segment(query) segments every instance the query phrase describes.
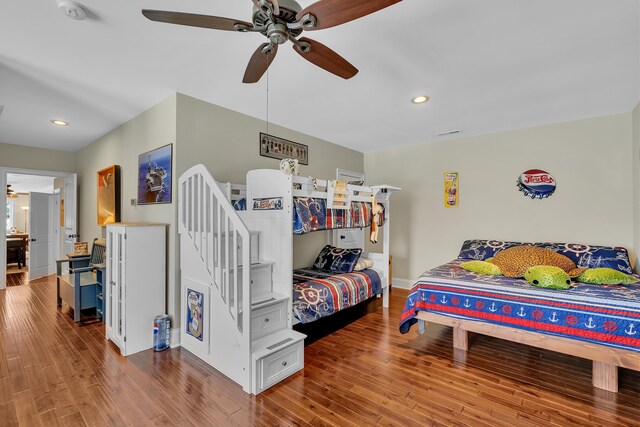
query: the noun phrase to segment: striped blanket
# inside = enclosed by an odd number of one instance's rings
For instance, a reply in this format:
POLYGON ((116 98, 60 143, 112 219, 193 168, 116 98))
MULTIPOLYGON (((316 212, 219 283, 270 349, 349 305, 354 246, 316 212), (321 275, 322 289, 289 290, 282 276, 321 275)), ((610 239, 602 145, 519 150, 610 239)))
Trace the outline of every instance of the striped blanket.
POLYGON ((314 269, 294 270, 293 301, 293 309, 294 313, 301 323, 309 323, 364 301, 382 292, 381 280, 377 272, 370 269, 344 274, 333 274, 314 269))
POLYGON ((632 285, 595 285, 576 283, 570 290, 553 290, 534 287, 525 280, 499 276, 486 276, 466 271, 458 266, 462 261, 456 260, 424 273, 408 295, 400 322, 400 331, 405 334, 416 321, 417 311, 423 310, 465 319, 476 320, 558 336, 571 338, 624 349, 640 352, 640 282, 632 285))

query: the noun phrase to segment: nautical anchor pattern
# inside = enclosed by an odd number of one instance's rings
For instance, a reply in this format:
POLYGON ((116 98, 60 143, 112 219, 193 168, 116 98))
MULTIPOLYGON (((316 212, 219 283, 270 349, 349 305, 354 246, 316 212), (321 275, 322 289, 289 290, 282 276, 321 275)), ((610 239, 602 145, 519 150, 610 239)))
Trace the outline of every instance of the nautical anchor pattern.
POLYGON ((640 321, 636 307, 617 303, 621 301, 640 303, 640 281, 638 286, 599 286, 579 283, 570 292, 546 290, 533 287, 526 281, 502 276, 483 276, 458 268, 459 259, 425 273, 411 292, 401 318, 401 332, 406 332, 415 320, 417 310, 421 310, 545 333, 636 351, 640 351, 640 321))
MULTIPOLYGON (((525 310, 524 306, 520 306, 518 310, 514 314, 511 305, 505 304, 499 307, 495 301, 491 301, 491 305, 488 306, 487 310, 492 313, 500 311, 506 315, 514 315, 524 319, 530 314, 525 310)), ((437 293, 429 293, 427 298, 427 292, 421 292, 419 298, 422 301, 431 301, 429 302, 445 305, 449 302, 446 295, 437 293)), ((485 302, 479 298, 473 305, 469 298, 465 298, 462 306, 467 309, 473 306, 479 311, 483 311, 485 307, 485 302)), ((606 332, 614 332, 618 326, 616 322, 611 320, 607 320, 601 325, 606 332)), ((567 314, 564 318, 564 323, 570 326, 575 326, 578 321, 578 317, 573 314, 567 314)), ((598 323, 594 320, 593 316, 589 316, 587 321, 583 323, 585 328, 594 329, 598 327, 598 323)), ((559 316, 557 311, 552 311, 551 315, 547 316, 547 320, 552 323, 557 323, 563 318, 559 316)), ((541 310, 537 309, 530 312, 532 320, 541 321, 543 314, 541 310)), ((635 324, 631 323, 624 331, 627 335, 632 336, 639 332, 635 329, 635 324)), ((460 298, 456 296, 451 296, 450 301, 453 306, 458 306, 460 298)), ((410 295, 407 300, 412 306, 414 295, 410 295)))

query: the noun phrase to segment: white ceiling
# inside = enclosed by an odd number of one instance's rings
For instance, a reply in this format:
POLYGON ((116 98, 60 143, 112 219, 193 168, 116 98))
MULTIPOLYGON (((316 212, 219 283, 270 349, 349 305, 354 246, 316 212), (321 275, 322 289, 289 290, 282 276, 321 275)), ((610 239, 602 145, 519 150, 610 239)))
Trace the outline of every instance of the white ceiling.
MULTIPOLYGON (((270 121, 362 152, 439 140, 435 133, 461 128, 464 136, 631 111, 640 100, 640 0, 547 0, 525 1, 503 0, 405 0, 382 11, 341 26, 304 34, 331 47, 361 70, 357 76, 345 81, 313 66, 294 53, 289 44, 282 46, 268 74, 268 112, 270 121), (415 107, 409 100, 418 93, 431 96, 430 103, 415 107)), ((6 107, 0 116, 0 142, 76 151, 177 91, 265 120, 267 109, 267 76, 254 86, 240 83, 247 63, 257 46, 264 41, 261 35, 219 31, 150 22, 139 13, 142 8, 179 11, 229 17, 250 21, 251 0, 138 0, 116 1, 83 0, 92 19, 77 22, 64 16, 54 0, 1 2, 0 13, 0 103, 6 107), (69 128, 57 128, 48 123, 53 117, 70 121, 69 128)), ((314 0, 300 0, 303 8, 314 0)))
POLYGON ((52 177, 34 175, 16 174, 7 173, 7 184, 11 185, 13 190, 18 193, 27 193, 31 192, 48 193, 53 193, 54 189, 54 178, 52 177))

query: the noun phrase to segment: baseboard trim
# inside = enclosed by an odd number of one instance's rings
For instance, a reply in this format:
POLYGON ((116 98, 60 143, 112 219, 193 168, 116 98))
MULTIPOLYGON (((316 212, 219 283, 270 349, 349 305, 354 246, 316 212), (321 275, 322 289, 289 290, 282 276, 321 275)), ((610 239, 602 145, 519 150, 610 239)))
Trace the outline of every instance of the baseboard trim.
POLYGON ((393 277, 392 280, 393 287, 399 288, 402 289, 411 289, 415 283, 415 280, 404 279, 402 278, 393 277))
POLYGON ((180 347, 181 345, 181 328, 172 328, 170 332, 170 347, 173 348, 180 347))

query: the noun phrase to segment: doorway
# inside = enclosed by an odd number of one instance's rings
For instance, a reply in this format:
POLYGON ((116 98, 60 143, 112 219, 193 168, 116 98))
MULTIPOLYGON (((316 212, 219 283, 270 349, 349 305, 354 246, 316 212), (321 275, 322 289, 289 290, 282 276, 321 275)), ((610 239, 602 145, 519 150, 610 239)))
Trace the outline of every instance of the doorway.
POLYGON ((55 244, 60 232, 53 220, 52 212, 57 204, 57 197, 54 191, 54 183, 55 177, 51 176, 23 174, 17 173, 7 173, 6 231, 6 244, 7 248, 6 267, 6 280, 7 286, 15 286, 25 284, 31 279, 46 276, 53 273, 55 262, 59 255, 58 245, 55 244))
MULTIPOLYGON (((0 254, 6 254, 6 261, 0 263, 0 290, 8 286, 15 286, 25 284, 32 280, 55 273, 56 261, 64 255, 66 243, 65 222, 75 225, 76 174, 31 170, 0 168, 0 188, 6 188, 6 192, 0 193, 0 205, 3 201, 6 206, 6 218, 5 233, 0 234, 0 254), (68 194, 68 204, 72 207, 67 212, 63 211, 65 190, 68 194), (65 217, 74 217, 69 221, 65 221, 65 217)), ((69 234, 75 239, 75 230, 69 234)))

